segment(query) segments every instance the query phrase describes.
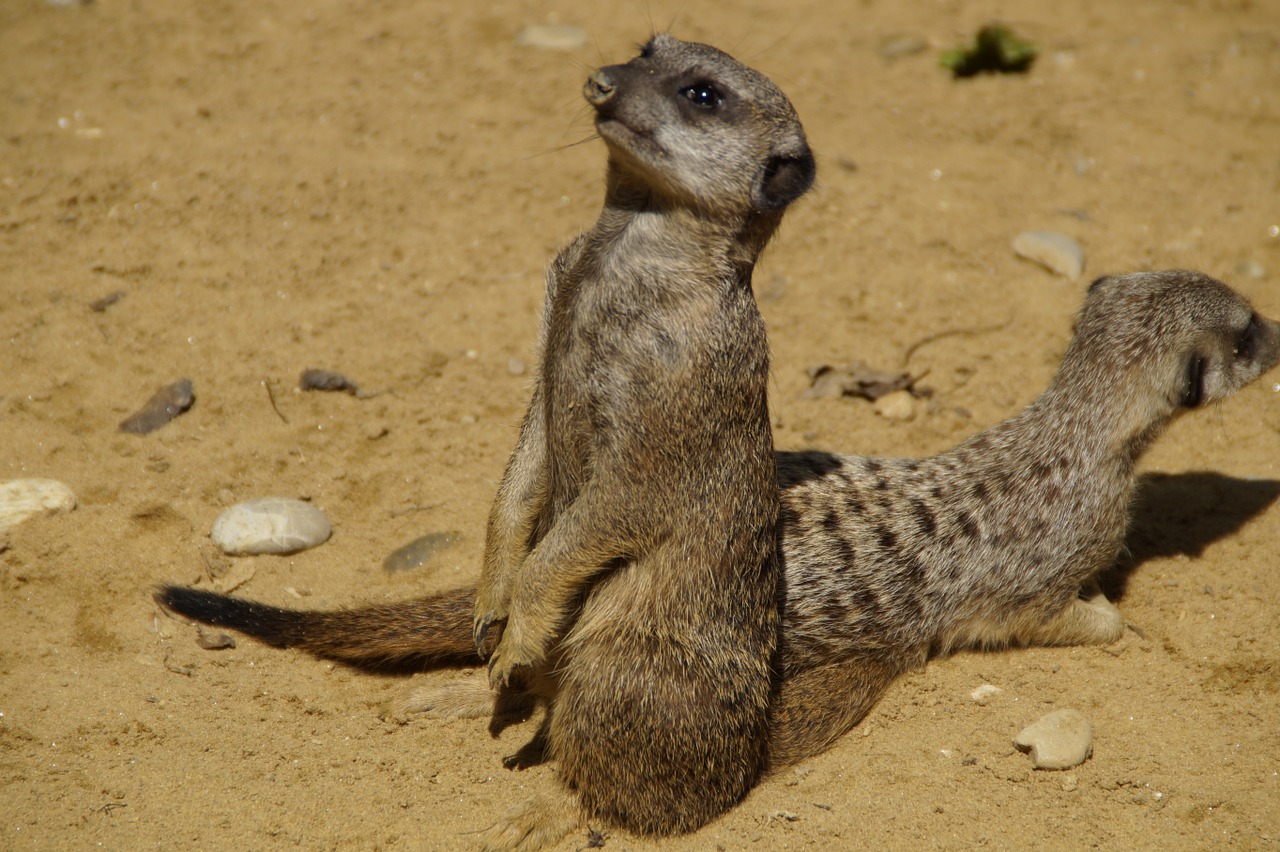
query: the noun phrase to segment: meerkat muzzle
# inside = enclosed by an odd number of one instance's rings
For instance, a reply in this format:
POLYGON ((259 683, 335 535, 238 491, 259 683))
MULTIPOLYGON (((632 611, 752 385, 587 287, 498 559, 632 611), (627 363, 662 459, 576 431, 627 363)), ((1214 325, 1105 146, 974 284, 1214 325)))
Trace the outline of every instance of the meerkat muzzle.
POLYGON ((599 69, 591 74, 584 85, 583 94, 587 102, 598 109, 608 103, 616 91, 616 87, 609 79, 604 69, 599 69))

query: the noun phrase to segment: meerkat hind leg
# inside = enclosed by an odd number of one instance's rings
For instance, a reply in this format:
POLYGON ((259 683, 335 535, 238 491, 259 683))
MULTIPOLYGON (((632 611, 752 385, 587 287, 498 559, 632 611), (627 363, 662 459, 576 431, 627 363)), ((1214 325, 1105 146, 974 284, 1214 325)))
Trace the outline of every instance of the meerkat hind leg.
POLYGON ((768 762, 770 770, 776 770, 822 752, 862 720, 903 668, 901 663, 885 662, 869 657, 856 657, 784 677, 775 702, 771 724, 768 762))
POLYGON ((442 685, 434 684, 414 687, 402 698, 389 703, 388 710, 398 715, 423 714, 431 718, 454 718, 471 719, 488 717, 494 710, 495 692, 489 688, 486 678, 478 674, 452 680, 442 685))
POLYGON ((528 693, 511 690, 496 692, 490 688, 483 673, 476 673, 452 680, 442 685, 421 686, 414 688, 401 698, 388 702, 383 713, 384 717, 401 719, 414 714, 423 714, 430 718, 476 719, 489 717, 502 728, 528 720, 535 710, 536 697, 528 693))
POLYGON ((582 823, 582 813, 577 795, 564 787, 558 787, 552 792, 541 793, 521 804, 510 809, 492 826, 482 834, 484 850, 537 850, 560 841, 582 823))

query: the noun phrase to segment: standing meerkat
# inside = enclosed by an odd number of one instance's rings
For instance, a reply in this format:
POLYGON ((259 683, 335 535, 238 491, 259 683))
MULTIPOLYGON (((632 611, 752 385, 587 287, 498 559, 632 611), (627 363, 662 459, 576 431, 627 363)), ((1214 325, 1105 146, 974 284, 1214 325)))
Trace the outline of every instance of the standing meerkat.
POLYGON ((547 721, 517 761, 554 756, 565 787, 508 813, 489 834, 495 846, 536 846, 558 839, 585 815, 645 836, 690 832, 728 809, 750 790, 764 765, 778 631, 777 476, 767 404, 769 362, 764 323, 752 294, 752 268, 790 205, 811 187, 816 165, 793 105, 768 78, 712 47, 658 34, 629 62, 595 70, 583 89, 609 153, 604 207, 597 223, 563 249, 548 268, 537 374, 530 404, 490 514, 471 634, 495 689, 534 693, 548 704, 547 721))
POLYGON ((812 183, 816 165, 793 107, 774 83, 715 48, 658 34, 631 61, 594 71, 583 89, 609 153, 604 208, 597 224, 557 255, 548 272, 539 369, 528 412, 490 514, 472 633, 496 689, 530 690, 548 703, 548 715, 526 760, 546 754, 558 760, 563 795, 541 797, 504 817, 490 837, 497 845, 537 845, 556 839, 586 815, 646 836, 693 831, 734 804, 752 787, 763 765, 777 635, 777 478, 767 404, 768 350, 764 325, 751 289, 753 266, 788 208, 812 183))
MULTIPOLYGON (((1023 412, 930 459, 879 459, 810 451, 777 454, 782 503, 778 541, 784 571, 777 593, 783 616, 779 653, 781 680, 770 720, 770 767, 777 768, 821 751, 859 721, 896 676, 936 656, 959 648, 1110 643, 1125 630, 1120 612, 1093 587, 1097 574, 1114 564, 1126 533, 1138 459, 1175 416, 1230 396, 1280 362, 1280 325, 1259 315, 1229 287, 1201 273, 1177 270, 1098 279, 1089 289, 1071 344, 1049 389, 1023 412)), ((203 622, 240 630, 275 646, 294 646, 323 657, 367 667, 409 660, 430 664, 479 662, 471 643, 472 588, 399 603, 332 612, 303 612, 280 609, 201 590, 167 587, 156 596, 165 607, 203 622)), ((469 688, 428 691, 410 700, 415 709, 472 716, 489 707, 483 682, 469 688)))

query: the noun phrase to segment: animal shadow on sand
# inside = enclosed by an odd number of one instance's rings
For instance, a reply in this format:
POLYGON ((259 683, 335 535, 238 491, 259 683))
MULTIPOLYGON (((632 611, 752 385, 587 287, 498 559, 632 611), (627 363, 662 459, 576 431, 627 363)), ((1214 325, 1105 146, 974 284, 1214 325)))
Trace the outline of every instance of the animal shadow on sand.
POLYGON ((1199 558, 1209 546, 1238 532, 1245 524, 1265 511, 1280 497, 1280 481, 1267 479, 1240 479, 1209 471, 1193 471, 1179 474, 1149 473, 1140 476, 1131 514, 1132 519, 1123 550, 1114 565, 1098 576, 1102 589, 1113 602, 1123 599, 1131 578, 1138 568, 1148 560, 1176 556, 1199 558))

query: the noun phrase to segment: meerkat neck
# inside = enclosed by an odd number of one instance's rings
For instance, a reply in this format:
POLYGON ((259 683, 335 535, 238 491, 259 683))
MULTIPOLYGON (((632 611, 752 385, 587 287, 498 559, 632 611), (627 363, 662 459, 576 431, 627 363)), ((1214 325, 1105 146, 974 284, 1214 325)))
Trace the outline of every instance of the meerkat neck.
POLYGON ((1018 419, 1025 420, 1027 439, 1071 446, 1081 461, 1092 460, 1096 463, 1118 464, 1124 469, 1131 469, 1172 418, 1173 413, 1164 401, 1146 392, 1126 370, 1115 376, 1093 370, 1074 371, 1069 360, 1045 392, 1018 419))
POLYGON ((781 213, 708 209, 688 200, 664 193, 611 159, 608 168, 606 197, 601 215, 593 231, 600 243, 636 239, 649 243, 659 257, 697 259, 697 269, 686 271, 717 275, 721 270, 747 282, 756 261, 781 221, 781 213))

